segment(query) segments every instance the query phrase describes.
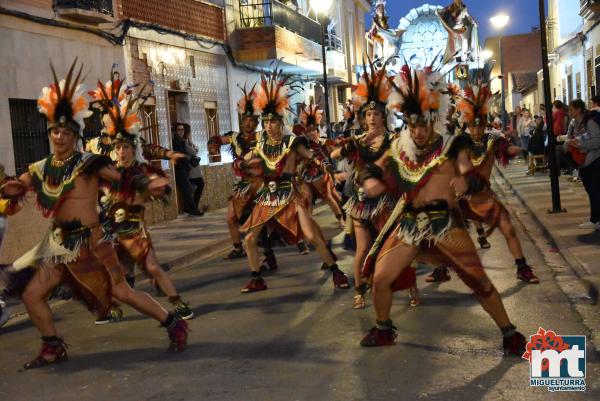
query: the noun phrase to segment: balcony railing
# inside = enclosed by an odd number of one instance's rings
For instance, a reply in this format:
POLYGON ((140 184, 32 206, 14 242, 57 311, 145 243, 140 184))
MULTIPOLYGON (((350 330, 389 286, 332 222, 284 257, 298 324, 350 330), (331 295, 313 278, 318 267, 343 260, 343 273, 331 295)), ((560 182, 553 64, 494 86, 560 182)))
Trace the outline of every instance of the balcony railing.
POLYGON ((595 13, 600 13, 600 0, 580 0, 580 10, 579 14, 585 19, 587 19, 591 18, 594 14, 595 13))
POLYGON ((112 0, 54 0, 53 3, 55 9, 76 9, 95 12, 113 17, 113 5, 112 0))
POLYGON ((242 28, 249 28, 269 26, 279 26, 295 33, 316 43, 321 43, 321 29, 320 24, 307 17, 290 7, 285 5, 278 1, 274 0, 239 0, 240 14, 240 23, 242 28))
POLYGON ((343 52, 342 44, 342 40, 338 36, 334 34, 328 33, 325 37, 325 41, 326 49, 329 50, 333 50, 341 52, 343 52))

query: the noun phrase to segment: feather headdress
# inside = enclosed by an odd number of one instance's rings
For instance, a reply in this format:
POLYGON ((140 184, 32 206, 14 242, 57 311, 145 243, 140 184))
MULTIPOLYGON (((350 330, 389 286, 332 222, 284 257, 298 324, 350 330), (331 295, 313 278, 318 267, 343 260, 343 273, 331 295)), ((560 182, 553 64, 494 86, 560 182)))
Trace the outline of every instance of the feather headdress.
POLYGON ((255 110, 254 102, 257 95, 255 88, 257 87, 255 83, 248 92, 246 84, 242 87, 238 86, 241 90, 243 95, 241 99, 238 101, 237 106, 238 113, 245 117, 252 117, 257 115, 257 112, 255 110))
POLYGON ((383 64, 381 68, 377 69, 372 61, 368 59, 368 70, 363 58, 363 73, 356 86, 353 86, 352 97, 355 107, 364 113, 368 110, 377 109, 386 114, 386 104, 391 93, 392 93, 393 87, 390 79, 387 75, 386 67, 391 59, 389 59, 383 64))
POLYGON ((48 129, 50 130, 56 127, 64 127, 70 129, 79 135, 84 127, 84 119, 91 116, 92 112, 89 108, 88 100, 85 95, 85 86, 79 84, 81 77, 83 65, 81 65, 76 76, 74 78, 74 72, 77 61, 77 57, 72 64, 67 74, 66 78, 58 82, 57 76, 54 67, 50 64, 54 82, 47 87, 44 87, 40 96, 37 101, 39 112, 45 115, 48 121, 48 129))
POLYGON ((444 80, 444 76, 430 67, 417 69, 408 65, 404 65, 397 76, 393 79, 394 93, 389 97, 388 108, 393 111, 402 113, 405 121, 409 124, 415 125, 420 123, 431 124, 436 122, 441 118, 445 118, 450 100, 447 85, 444 80))
POLYGON ((133 86, 127 86, 113 66, 111 70, 111 79, 104 84, 99 79, 96 89, 88 93, 93 99, 92 105, 99 108, 103 114, 102 120, 103 124, 103 135, 110 137, 113 143, 124 142, 128 142, 135 145, 139 142, 139 132, 141 128, 141 122, 137 113, 140 107, 145 101, 142 88, 136 96, 133 92, 133 86))
POLYGON ((318 104, 314 104, 312 100, 309 105, 303 104, 302 109, 299 116, 299 120, 304 127, 315 126, 319 126, 322 120, 323 116, 323 111, 318 104))
POLYGON ((262 120, 272 120, 277 119, 282 120, 290 109, 289 99, 292 95, 290 87, 292 76, 287 75, 283 75, 282 70, 278 69, 278 63, 272 73, 262 74, 260 84, 255 98, 253 102, 254 111, 261 114, 262 120))
POLYGON ((462 124, 473 125, 485 125, 487 121, 487 117, 489 112, 490 103, 494 95, 491 90, 490 86, 490 82, 484 71, 476 76, 472 81, 467 83, 463 90, 455 95, 456 108, 459 115, 459 120, 462 124))

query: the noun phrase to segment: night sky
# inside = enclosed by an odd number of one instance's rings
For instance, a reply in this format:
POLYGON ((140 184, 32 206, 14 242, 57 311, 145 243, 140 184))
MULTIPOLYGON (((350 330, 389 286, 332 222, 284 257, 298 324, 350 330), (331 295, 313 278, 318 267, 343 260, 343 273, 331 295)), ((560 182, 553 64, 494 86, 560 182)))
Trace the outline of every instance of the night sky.
MULTIPOLYGON (((489 21, 490 17, 501 12, 508 14, 511 18, 510 22, 506 29, 507 34, 523 33, 531 31, 532 26, 539 26, 539 21, 538 0, 464 0, 471 14, 477 22, 479 27, 480 42, 483 44, 487 36, 494 36, 495 32, 489 21)), ((445 6, 451 3, 451 0, 432 0, 428 1, 418 0, 387 0, 387 5, 386 9, 389 16, 390 27, 397 28, 399 19, 404 16, 413 8, 418 7, 426 3, 445 6)), ((577 0, 572 0, 575 6, 579 7, 577 0)), ((370 26, 371 18, 369 15, 369 23, 366 25, 370 26)))

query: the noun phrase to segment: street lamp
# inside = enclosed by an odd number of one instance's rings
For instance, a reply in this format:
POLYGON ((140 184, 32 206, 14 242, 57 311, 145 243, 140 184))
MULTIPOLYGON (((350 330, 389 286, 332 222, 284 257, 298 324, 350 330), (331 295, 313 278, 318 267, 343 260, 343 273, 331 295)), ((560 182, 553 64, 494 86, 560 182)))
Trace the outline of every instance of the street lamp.
POLYGON ((492 51, 488 49, 484 49, 481 54, 482 60, 486 61, 492 57, 493 56, 493 52, 492 51))
POLYGON ((323 84, 325 100, 325 107, 326 129, 327 137, 330 137, 331 130, 330 129, 330 122, 329 99, 327 75, 326 53, 325 34, 324 17, 326 13, 330 8, 332 0, 310 0, 310 4, 317 14, 317 15, 322 14, 320 23, 321 29, 322 58, 323 70, 323 84))
MULTIPOLYGON (((502 31, 504 27, 508 24, 510 17, 505 14, 499 14, 489 19, 491 23, 499 32, 498 38, 499 44, 500 73, 501 76, 504 76, 503 65, 502 35, 502 31)), ((501 112, 502 128, 505 129, 506 127, 506 115, 505 98, 504 81, 501 84, 501 112)))

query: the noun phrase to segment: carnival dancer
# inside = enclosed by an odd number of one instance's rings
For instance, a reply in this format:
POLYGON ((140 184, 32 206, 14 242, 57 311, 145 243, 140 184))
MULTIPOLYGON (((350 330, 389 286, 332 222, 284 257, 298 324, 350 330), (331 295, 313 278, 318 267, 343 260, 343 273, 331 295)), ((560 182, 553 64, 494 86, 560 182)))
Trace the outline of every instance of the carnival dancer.
POLYGON ((309 207, 312 215, 312 206, 314 201, 319 198, 325 200, 334 214, 342 229, 346 226, 340 205, 341 199, 335 188, 333 176, 333 168, 330 157, 330 149, 334 143, 330 140, 321 140, 319 133, 319 128, 322 118, 323 110, 317 105, 312 102, 308 105, 303 104, 300 116, 300 121, 305 130, 305 136, 308 138, 309 148, 315 156, 315 161, 308 161, 304 162, 302 167, 301 178, 309 200, 309 207))
MULTIPOLYGON (((519 155, 521 151, 519 147, 513 146, 503 137, 486 131, 486 125, 488 118, 489 104, 493 96, 490 86, 490 81, 482 74, 477 74, 472 82, 467 84, 464 89, 457 94, 456 99, 457 109, 460 113, 460 125, 466 125, 468 133, 472 139, 473 145, 470 153, 475 172, 485 180, 485 186, 479 191, 459 201, 464 218, 472 220, 477 229, 478 241, 483 249, 491 248, 487 238, 497 226, 504 237, 511 253, 515 259, 517 278, 529 284, 536 284, 540 282, 524 258, 522 247, 510 219, 509 213, 493 191, 489 182, 494 164, 497 160, 502 166, 506 166, 509 159, 519 155), (484 229, 482 222, 488 226, 487 233, 484 229)), ((450 280, 447 268, 439 267, 427 278, 430 282, 450 280)))
POLYGON ((457 198, 478 192, 486 182, 473 171, 469 156, 469 138, 464 136, 451 136, 437 133, 434 128, 437 119, 444 116, 448 96, 444 94, 446 86, 442 75, 427 68, 416 71, 405 65, 394 81, 395 90, 388 103, 388 107, 403 114, 409 128, 394 139, 388 152, 375 163, 369 165, 361 176, 366 195, 375 196, 392 191, 400 195, 393 212, 380 233, 366 260, 363 273, 367 275, 373 274, 373 300, 376 312, 376 324, 361 341, 362 346, 375 346, 392 345, 397 335, 390 314, 394 289, 401 275, 416 258, 420 261, 443 260, 457 270, 459 276, 474 292, 482 306, 502 331, 504 353, 521 356, 525 350, 526 339, 509 320, 500 296, 485 272, 459 212, 457 198))
MULTIPOLYGON (((348 216, 352 219, 353 228, 356 241, 356 251, 353 264, 355 283, 354 309, 363 309, 366 305, 365 295, 367 290, 367 282, 362 278, 361 268, 377 234, 386 222, 395 203, 392 196, 382 193, 375 197, 367 197, 358 181, 358 177, 363 173, 365 166, 381 158, 388 150, 394 134, 387 130, 386 124, 387 118, 386 102, 393 88, 386 71, 385 65, 377 71, 369 59, 369 70, 365 67, 364 72, 353 93, 354 104, 365 119, 367 128, 360 135, 352 136, 343 141, 343 145, 332 152, 332 157, 338 159, 345 159, 352 163, 354 169, 353 180, 354 188, 350 197, 344 207, 348 216)), ((412 289, 411 294, 411 303, 416 306, 418 302, 418 290, 411 284, 412 289)))
MULTIPOLYGON (((101 202, 109 233, 114 236, 117 243, 116 248, 121 262, 127 261, 137 264, 148 276, 154 280, 157 286, 168 298, 169 302, 173 305, 175 313, 185 320, 191 319, 194 315, 188 304, 182 300, 169 277, 157 261, 150 236, 144 224, 145 201, 149 200, 148 194, 143 194, 121 187, 122 181, 112 182, 101 202)), ((115 158, 117 169, 123 177, 144 176, 151 178, 166 177, 162 170, 152 167, 143 156, 143 143, 140 136, 141 122, 137 113, 144 102, 143 87, 137 95, 133 95, 133 87, 127 86, 113 67, 111 71, 111 80, 104 84, 99 81, 95 90, 89 92, 93 99, 92 107, 97 107, 103 115, 103 135, 111 139, 112 148, 110 153, 115 158)), ((116 312, 117 320, 123 316, 121 310, 113 307, 108 315, 100 318, 95 322, 99 324, 113 321, 116 312)))
MULTIPOLYGON (((254 205, 253 201, 262 185, 262 178, 251 176, 244 158, 256 145, 256 130, 258 126, 258 114, 254 107, 254 101, 256 97, 256 84, 248 90, 246 84, 241 88, 242 98, 238 101, 237 109, 242 118, 240 126, 242 132, 230 132, 222 136, 216 136, 207 141, 210 153, 218 153, 219 148, 224 145, 229 145, 234 160, 232 166, 234 174, 240 180, 235 184, 229 199, 227 217, 227 224, 233 244, 233 249, 224 259, 232 259, 243 258, 247 256, 242 245, 240 227, 246 220, 250 214, 254 205)), ((273 271, 278 269, 277 261, 267 238, 263 235, 264 260, 261 264, 261 270, 273 271)))
POLYGON ((98 315, 106 314, 111 305, 113 297, 156 319, 167 329, 171 342, 169 350, 183 351, 187 338, 187 324, 176 315, 169 313, 147 294, 131 289, 124 278, 124 273, 108 235, 101 226, 97 209, 97 203, 100 181, 114 182, 124 179, 123 187, 161 195, 169 180, 140 175, 122 177, 114 167, 109 157, 78 152, 75 147, 84 124, 83 119, 91 114, 83 90, 79 84, 82 69, 74 76, 75 60, 65 79, 59 83, 52 67, 54 83, 43 90, 38 102, 39 111, 48 119, 49 138, 54 152, 50 156, 29 166, 29 171, 0 187, 2 198, 10 198, 15 213, 29 188, 36 192, 38 206, 46 217, 53 217, 52 224, 41 243, 2 272, 3 282, 8 282, 9 293, 21 296, 31 319, 42 335, 42 348, 38 356, 23 367, 31 369, 67 360, 66 344, 58 335, 47 300, 48 295, 61 281, 70 284, 75 295, 84 301, 90 310, 98 315))
POLYGON ((336 288, 349 288, 347 276, 337 267, 335 256, 323 240, 323 236, 318 225, 309 214, 307 200, 300 194, 298 183, 293 177, 303 159, 315 159, 314 155, 308 148, 308 142, 305 137, 283 134, 283 120, 289 108, 289 99, 291 95, 288 87, 291 77, 282 75, 277 66, 271 74, 262 76, 254 106, 256 111, 261 113, 264 130, 252 152, 246 154, 245 159, 255 175, 261 175, 263 185, 257 195, 252 212, 242 228, 246 233, 245 242, 252 278, 241 291, 245 293, 268 289, 261 275, 259 262, 257 256, 257 243, 261 232, 265 227, 270 235, 275 233, 287 243, 296 243, 301 235, 309 242, 313 244, 332 274, 333 283, 336 288))

